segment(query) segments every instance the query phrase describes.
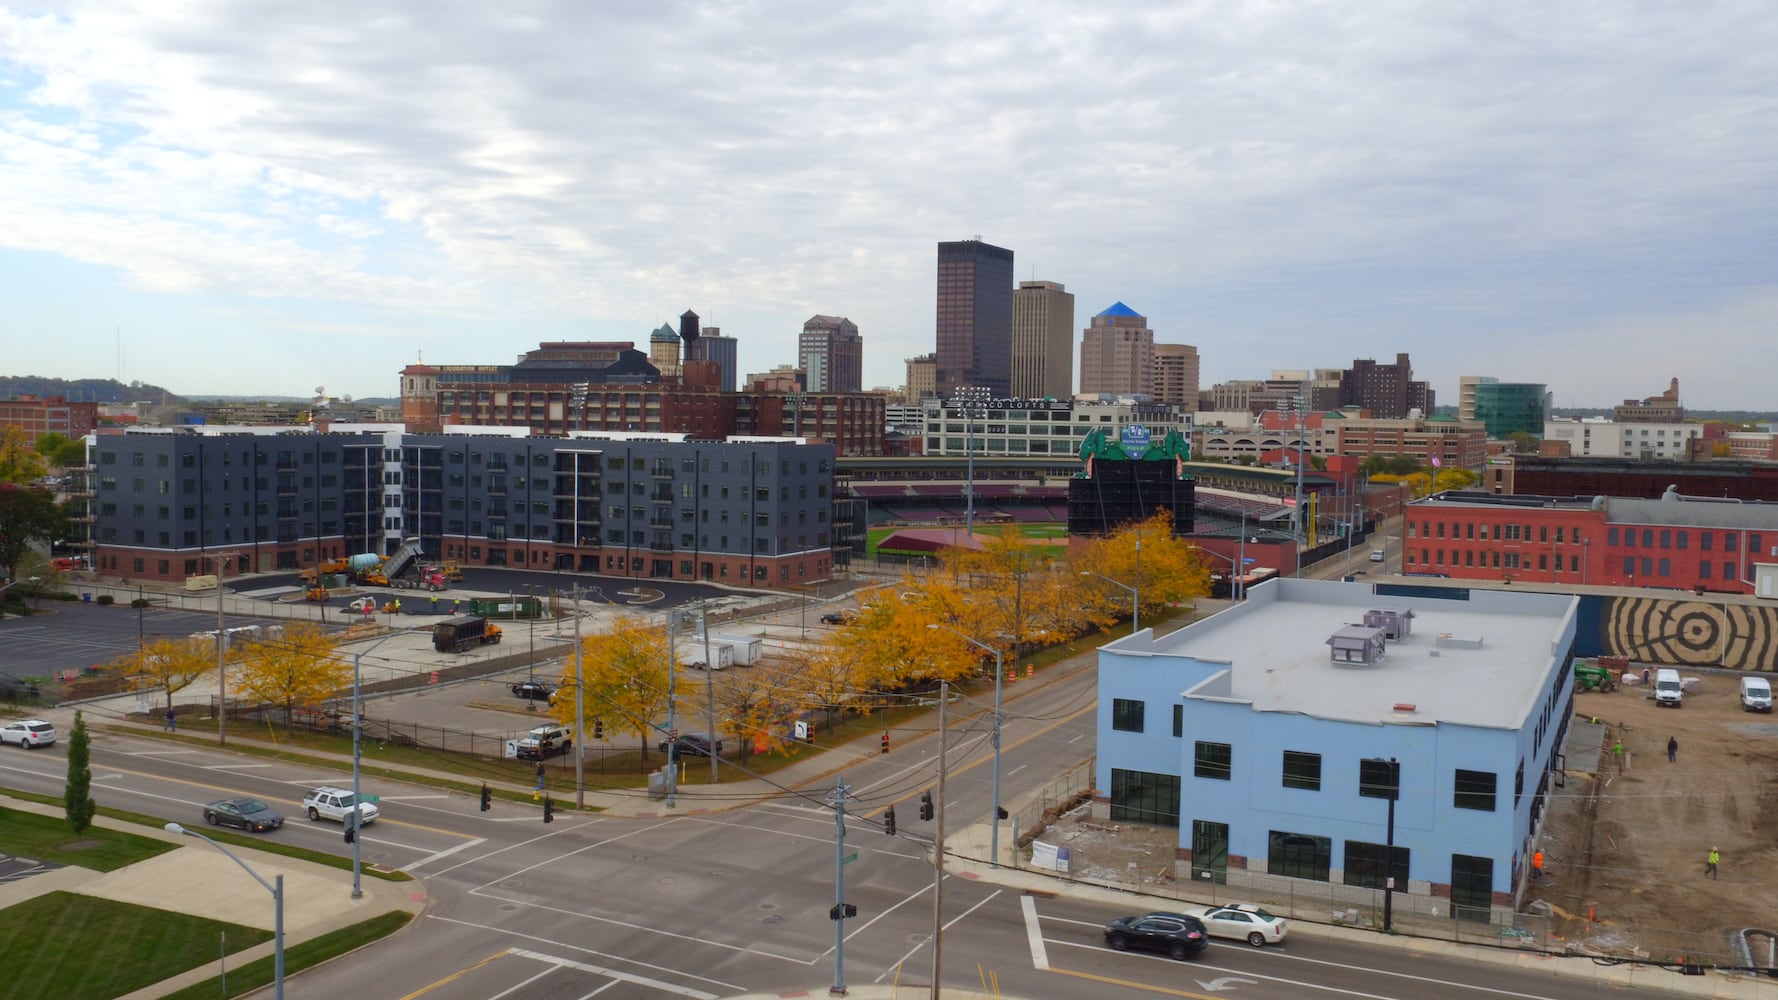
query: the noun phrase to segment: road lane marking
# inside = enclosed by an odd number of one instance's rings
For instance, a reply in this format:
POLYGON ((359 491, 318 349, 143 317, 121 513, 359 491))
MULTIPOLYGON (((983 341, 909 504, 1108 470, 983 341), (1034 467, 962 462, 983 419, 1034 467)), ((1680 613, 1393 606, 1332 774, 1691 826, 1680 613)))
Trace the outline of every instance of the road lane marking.
POLYGON ((410 873, 419 867, 452 855, 458 852, 487 842, 485 838, 477 838, 428 855, 410 864, 398 866, 397 870, 405 871, 410 873))
POLYGON ((1027 895, 1021 897, 1021 904, 1025 918, 1027 934, 1034 968, 1044 972, 1049 969, 1047 954, 1036 910, 1034 897, 1027 895))
POLYGON ((755 945, 734 945, 710 939, 664 930, 660 928, 517 898, 500 895, 484 887, 468 890, 471 896, 555 914, 665 937, 679 941, 719 948, 724 950, 767 958, 801 966, 813 966, 825 953, 806 959, 763 950, 755 945))
MULTIPOLYGON (((465 861, 448 869, 433 874, 439 877, 474 863, 496 857, 508 851, 529 846, 547 838, 566 832, 571 828, 565 828, 536 836, 498 849, 465 861)), ((668 824, 659 823, 590 844, 560 857, 570 857, 639 834, 651 832, 668 824)), ((515 870, 483 885, 491 885, 498 881, 528 872, 560 858, 515 870)), ((588 822, 573 825, 571 830, 579 830, 603 821, 594 819, 588 822)))
POLYGON ((1195 1000, 1219 1000, 1219 998, 1204 994, 1150 984, 1064 969, 1049 969, 1051 973, 1083 979, 1090 981, 1172 996, 1191 998, 1195 1000))
MULTIPOLYGON (((929 934, 923 940, 916 944, 875 978, 874 983, 880 983, 886 978, 897 971, 917 952, 931 943, 932 938, 929 934)), ((997 890, 956 917, 942 925, 941 932, 950 928, 1002 893, 1005 890, 997 890)), ((959 877, 948 873, 945 877, 949 879, 959 877)), ((924 894, 924 890, 914 895, 924 894)))
POLYGON ((547 955, 536 951, 515 948, 510 952, 517 956, 550 963, 558 967, 564 967, 606 976, 612 979, 644 986, 699 1000, 719 1000, 720 994, 709 993, 641 976, 626 973, 561 957, 547 955))
POLYGON ((502 951, 488 957, 472 965, 466 967, 404 996, 400 1000, 414 1000, 440 987, 448 984, 505 956, 508 952, 502 951))
MULTIPOLYGON (((745 991, 745 987, 682 970, 665 967, 617 955, 607 954, 588 948, 553 939, 541 938, 536 934, 516 931, 488 924, 428 914, 426 918, 507 937, 522 939, 528 946, 535 947, 541 945, 597 957, 608 962, 620 963, 645 969, 658 973, 706 983, 722 991, 715 996, 739 995, 745 991)), ((510 954, 519 951, 516 947, 500 954, 510 954)), ((490 959, 478 964, 484 966, 490 959)))
MULTIPOLYGON (((560 965, 551 964, 542 971, 498 993, 492 995, 488 1000, 499 1000, 524 989, 533 983, 546 977, 560 970, 560 965)), ((515 949, 514 954, 519 954, 515 949)))

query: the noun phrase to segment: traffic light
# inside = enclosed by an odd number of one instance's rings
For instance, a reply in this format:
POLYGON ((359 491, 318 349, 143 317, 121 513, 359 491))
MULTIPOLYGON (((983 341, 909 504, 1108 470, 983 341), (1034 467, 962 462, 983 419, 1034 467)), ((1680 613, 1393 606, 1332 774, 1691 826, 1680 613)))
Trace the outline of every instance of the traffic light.
POLYGON ((348 818, 345 825, 344 835, 344 842, 348 844, 355 843, 356 837, 356 824, 355 822, 356 816, 348 818))
POLYGON ((847 903, 836 903, 830 910, 830 919, 837 921, 848 918, 852 918, 857 916, 857 909, 856 905, 847 903))
POLYGON ((554 811, 553 798, 546 795, 543 801, 543 820, 546 824, 553 822, 553 813, 554 811))
POLYGON ((594 739, 603 740, 603 728, 602 719, 595 718, 594 723, 594 739))
POLYGON ((890 736, 886 729, 881 736, 881 754, 887 754, 890 752, 890 736))
POLYGON ((884 816, 884 827, 886 835, 893 836, 896 834, 896 817, 894 808, 891 806, 886 809, 884 816))
POLYGON ((997 807, 997 818, 1000 820, 1006 820, 1009 815, 1005 807, 997 807))
POLYGON ((935 809, 930 791, 922 793, 920 808, 920 819, 929 821, 933 819, 935 814, 935 809))
POLYGON ((480 810, 484 812, 491 810, 491 791, 485 783, 481 788, 480 797, 480 810))

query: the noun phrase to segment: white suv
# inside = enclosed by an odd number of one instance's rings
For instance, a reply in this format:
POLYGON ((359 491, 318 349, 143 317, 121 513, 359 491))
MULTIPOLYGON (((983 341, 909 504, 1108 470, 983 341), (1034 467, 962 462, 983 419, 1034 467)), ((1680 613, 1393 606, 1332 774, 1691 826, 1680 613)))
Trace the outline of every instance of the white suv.
POLYGON ((517 756, 521 759, 534 759, 539 760, 557 754, 567 754, 571 749, 573 744, 572 735, 567 728, 558 724, 545 724, 534 727, 519 740, 517 747, 517 756))
MULTIPOLYGON (((355 800, 351 790, 328 786, 323 786, 310 791, 303 799, 302 804, 310 820, 314 821, 323 818, 344 823, 352 812, 355 800)), ((357 806, 359 814, 358 824, 362 826, 374 822, 379 816, 378 805, 361 801, 357 806)))
POLYGON ((0 728, 0 745, 15 744, 26 749, 51 745, 56 742, 57 734, 52 724, 41 720, 25 720, 9 723, 0 728))

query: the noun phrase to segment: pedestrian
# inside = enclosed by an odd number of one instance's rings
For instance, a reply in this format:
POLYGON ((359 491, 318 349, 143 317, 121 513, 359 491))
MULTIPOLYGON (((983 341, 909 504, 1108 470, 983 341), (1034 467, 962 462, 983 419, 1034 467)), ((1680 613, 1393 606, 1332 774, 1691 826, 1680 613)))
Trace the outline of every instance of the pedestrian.
POLYGON ((1544 855, 1540 848, 1534 854, 1532 860, 1532 873, 1533 879, 1541 879, 1544 865, 1544 855))
POLYGON ((1720 855, 1718 849, 1713 846, 1708 855, 1705 872, 1715 880, 1718 876, 1718 866, 1720 859, 1720 855))
POLYGON ((174 709, 170 705, 165 714, 165 731, 170 732, 176 732, 176 717, 174 709))
POLYGON ((1651 680, 1651 673, 1649 667, 1644 667, 1642 671, 1642 682, 1645 687, 1649 685, 1651 680))
POLYGON ((1667 751, 1670 763, 1676 762, 1678 746, 1677 741, 1675 737, 1670 736, 1667 746, 1667 751))

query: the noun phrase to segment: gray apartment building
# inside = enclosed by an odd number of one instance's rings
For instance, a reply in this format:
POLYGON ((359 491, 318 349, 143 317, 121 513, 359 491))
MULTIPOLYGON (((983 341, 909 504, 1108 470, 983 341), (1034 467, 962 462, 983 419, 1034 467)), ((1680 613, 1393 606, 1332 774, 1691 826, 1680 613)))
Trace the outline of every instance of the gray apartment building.
POLYGON ((787 439, 738 439, 716 443, 663 434, 531 436, 519 429, 471 428, 443 434, 263 433, 173 428, 100 433, 93 451, 95 482, 93 537, 97 569, 129 578, 176 579, 211 570, 214 555, 228 553, 233 571, 294 570, 322 559, 388 549, 393 538, 417 537, 428 556, 479 566, 504 566, 638 578, 700 580, 763 588, 826 579, 832 572, 833 447, 787 439))

